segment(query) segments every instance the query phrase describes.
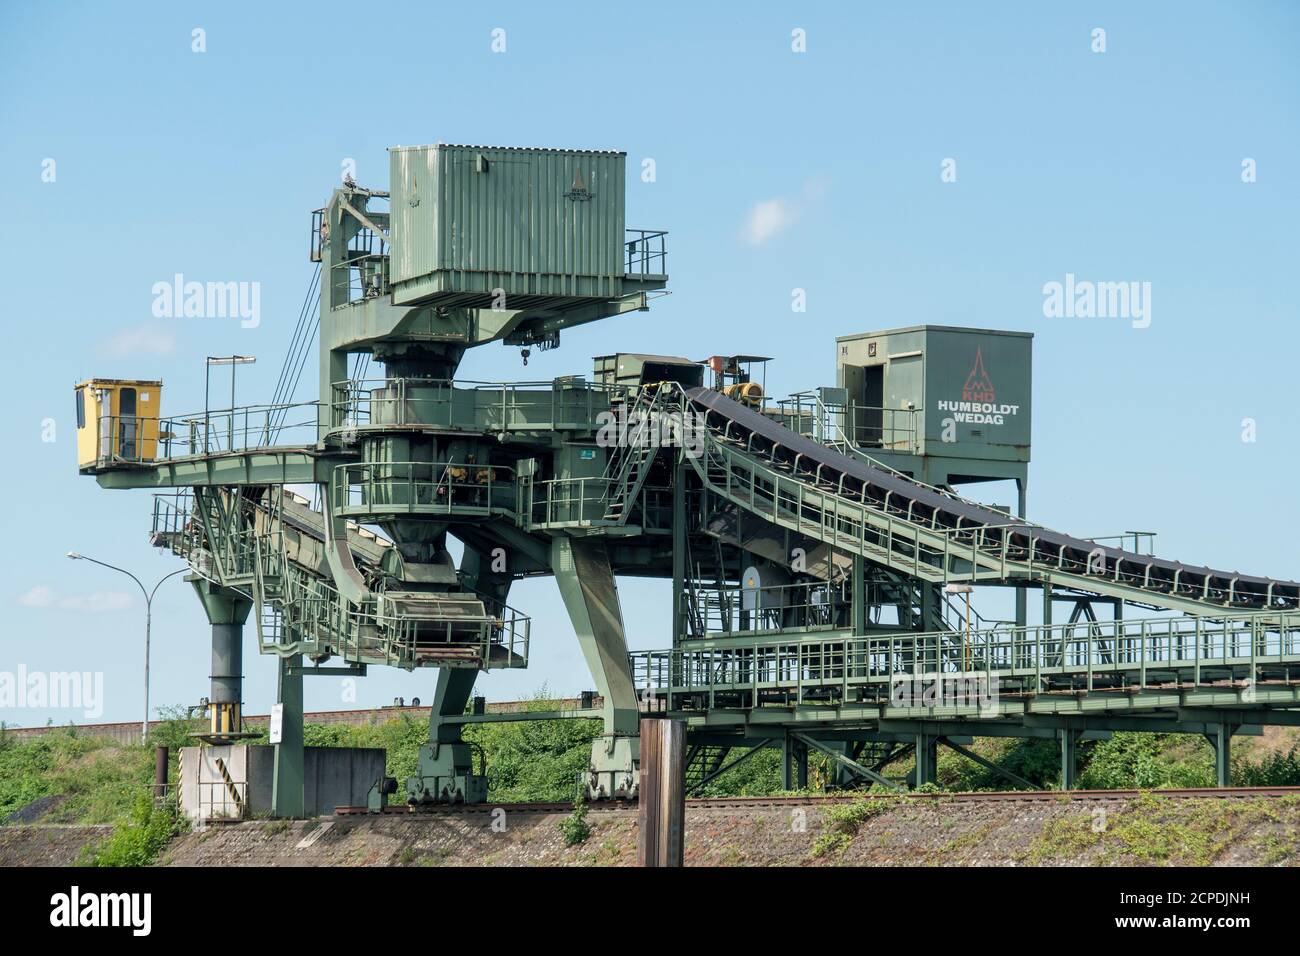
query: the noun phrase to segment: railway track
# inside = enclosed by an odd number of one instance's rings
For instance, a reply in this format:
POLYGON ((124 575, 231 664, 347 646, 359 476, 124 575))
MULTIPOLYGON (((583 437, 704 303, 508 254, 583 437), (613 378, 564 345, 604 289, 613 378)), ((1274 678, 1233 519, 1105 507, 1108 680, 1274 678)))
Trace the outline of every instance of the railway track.
MULTIPOLYGON (((1235 788, 1188 788, 1149 790, 1001 791, 950 793, 912 793, 896 794, 864 791, 853 794, 816 796, 725 797, 695 798, 686 800, 688 809, 746 809, 809 806, 848 803, 865 799, 890 799, 916 801, 1015 803, 1120 801, 1133 799, 1146 794, 1155 794, 1163 797, 1232 799, 1277 798, 1300 795, 1300 787, 1239 787, 1235 788)), ((394 815, 435 815, 490 814, 499 809, 514 813, 533 813, 552 814, 569 812, 573 805, 567 802, 536 802, 532 803, 490 803, 470 805, 391 805, 378 812, 357 806, 335 808, 335 816, 394 815)), ((635 801, 608 801, 591 804, 592 810, 633 812, 639 807, 635 801)))

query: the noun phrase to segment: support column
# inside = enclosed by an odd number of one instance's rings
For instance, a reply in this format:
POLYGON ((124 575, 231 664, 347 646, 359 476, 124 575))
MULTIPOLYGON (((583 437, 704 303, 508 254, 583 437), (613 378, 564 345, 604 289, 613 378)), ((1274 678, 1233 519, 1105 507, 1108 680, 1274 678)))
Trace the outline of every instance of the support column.
POLYGON ((787 792, 793 789, 792 761, 793 755, 793 743, 787 731, 782 740, 781 753, 782 779, 782 789, 787 792))
POLYGON ((629 659, 617 588, 604 541, 561 536, 552 540, 551 565, 585 659, 603 701, 604 734, 594 742, 589 785, 590 796, 595 799, 635 796, 638 784, 639 762, 639 707, 629 659))
POLYGON ((867 600, 865 574, 865 558, 859 554, 854 554, 852 558, 851 579, 852 629, 853 636, 862 636, 866 634, 867 612, 867 600))
POLYGON ((1237 727, 1221 720, 1215 727, 1213 731, 1205 735, 1215 752, 1215 764, 1216 786, 1221 787, 1231 787, 1230 741, 1237 727))
POLYGON ((445 718, 464 715, 478 672, 475 668, 443 668, 438 669, 430 718, 430 741, 419 749, 416 774, 405 782, 408 802, 417 804, 437 802, 458 803, 481 803, 487 800, 487 780, 483 775, 473 773, 471 748, 462 739, 463 725, 458 722, 447 722, 445 718))
POLYGON ((675 470, 673 490, 672 549, 672 647, 677 648, 686 631, 683 625, 687 562, 686 485, 687 464, 680 460, 675 470))
POLYGON ((242 732, 242 659, 243 627, 253 603, 240 593, 217 585, 205 579, 198 579, 191 582, 203 606, 211 628, 211 662, 209 699, 210 721, 210 736, 212 740, 228 739, 242 732))
POLYGON ((1076 790, 1078 765, 1077 758, 1077 744, 1079 737, 1078 731, 1068 727, 1057 731, 1059 745, 1061 766, 1060 781, 1060 789, 1065 791, 1076 790))
POLYGON ((940 658, 942 649, 941 640, 937 633, 942 629, 941 603, 943 599, 939 585, 921 582, 920 587, 922 632, 936 635, 925 640, 923 651, 925 660, 919 663, 919 668, 914 665, 914 671, 925 673, 937 672, 941 670, 940 658))
MULTIPOLYGON (((1016 625, 1022 628, 1027 625, 1027 594, 1024 587, 1016 587, 1015 614, 1016 625)), ((1027 478, 1016 478, 1018 496, 1017 507, 1017 517, 1024 519, 1026 514, 1027 502, 1027 478)))
POLYGON ((916 734, 915 751, 915 766, 913 787, 918 788, 927 784, 937 784, 937 735, 921 732, 916 734))
MULTIPOLYGON (((1042 613, 1043 625, 1037 651, 1038 657, 1036 665, 1039 668, 1053 664, 1058 656, 1048 652, 1051 646, 1059 646, 1052 630, 1054 601, 1051 583, 1045 580, 1042 585, 1043 601, 1043 608, 1042 613)), ((1044 688, 1040 686, 1036 689, 1040 691, 1044 688)))
POLYGON ((279 659, 279 671, 277 681, 277 700, 282 709, 280 742, 275 744, 274 753, 272 800, 272 815, 278 818, 297 818, 305 816, 303 698, 302 654, 279 659))

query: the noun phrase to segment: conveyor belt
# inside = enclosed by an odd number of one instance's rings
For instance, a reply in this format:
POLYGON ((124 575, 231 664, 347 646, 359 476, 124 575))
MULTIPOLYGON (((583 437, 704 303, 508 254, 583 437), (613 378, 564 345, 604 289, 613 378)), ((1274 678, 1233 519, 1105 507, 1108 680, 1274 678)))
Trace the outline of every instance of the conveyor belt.
POLYGON ((710 432, 736 445, 739 438, 748 454, 784 464, 797 477, 846 478, 855 495, 883 511, 947 529, 985 527, 995 540, 1006 534, 1008 545, 1032 555, 1035 566, 1061 566, 1133 590, 1134 600, 1160 605, 1162 593, 1233 609, 1292 609, 1300 607, 1300 583, 1194 566, 1105 546, 1045 528, 869 465, 812 440, 709 388, 687 390, 686 397, 704 411, 710 432))

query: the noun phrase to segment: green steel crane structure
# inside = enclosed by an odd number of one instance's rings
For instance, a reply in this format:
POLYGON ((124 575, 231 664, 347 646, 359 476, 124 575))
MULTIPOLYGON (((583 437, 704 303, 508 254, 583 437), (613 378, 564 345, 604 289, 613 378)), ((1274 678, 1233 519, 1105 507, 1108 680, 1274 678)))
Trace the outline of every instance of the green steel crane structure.
POLYGON ((1063 786, 1073 786, 1077 741, 1119 729, 1204 733, 1215 745, 1221 782, 1227 782, 1230 737, 1271 723, 1300 724, 1300 584, 1175 563, 1047 529, 1024 518, 1029 441, 1028 335, 925 326, 839 340, 839 384, 770 405, 750 372, 755 355, 690 359, 626 353, 598 357, 592 379, 570 375, 546 382, 476 383, 455 378, 466 349, 497 342, 529 350, 554 347, 568 327, 643 310, 667 287, 665 232, 624 227, 624 153, 443 145, 391 149, 389 192, 344 183, 313 216, 311 258, 319 263, 319 399, 295 404, 284 387, 272 402, 163 419, 113 396, 130 383, 93 382, 80 466, 106 488, 157 488, 151 541, 184 557, 212 627, 212 741, 239 737, 243 626, 251 616, 260 652, 276 657, 283 726, 275 751, 275 813, 303 813, 302 679, 311 675, 364 674, 371 665, 437 669, 428 741, 404 790, 409 803, 486 800, 487 782, 461 732, 472 721, 554 715, 467 714, 479 671, 528 665, 530 619, 507 604, 513 580, 553 575, 602 702, 586 786, 593 799, 636 796, 640 718, 647 713, 684 717, 691 733, 690 785, 697 788, 764 747, 782 747, 788 784, 806 783, 808 752, 827 754, 839 785, 896 786, 882 771, 903 754, 915 755, 914 784, 934 781, 936 748, 980 736, 1047 736, 1061 741, 1063 786), (672 580, 672 631, 665 651, 628 653, 616 581, 623 574, 672 580), (1014 589, 1016 620, 991 623, 953 600, 974 585, 1014 589), (962 483, 1011 478, 1021 487, 1016 512, 971 503, 953 490, 962 483), (1029 623, 1028 596, 1041 593, 1041 622, 1029 623), (989 365, 1012 370, 994 393, 989 365), (956 375, 960 399, 934 390, 956 375), (448 550, 449 535, 464 545, 459 567, 448 550), (1071 605, 1069 621, 1052 621, 1059 603, 1071 605), (314 498, 286 486, 315 485, 314 498))

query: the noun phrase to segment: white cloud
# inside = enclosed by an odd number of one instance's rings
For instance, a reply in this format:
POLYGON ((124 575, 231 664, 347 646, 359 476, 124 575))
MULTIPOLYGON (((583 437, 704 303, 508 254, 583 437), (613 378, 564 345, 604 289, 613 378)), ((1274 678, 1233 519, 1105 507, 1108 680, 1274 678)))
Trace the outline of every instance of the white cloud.
POLYGON ((54 602, 54 591, 47 586, 36 586, 18 597, 18 603, 26 607, 39 608, 50 607, 54 602))
POLYGON ((806 182, 800 195, 796 197, 776 197, 758 202, 750 210, 742 230, 744 241, 758 247, 794 224, 808 207, 824 195, 829 184, 825 177, 814 177, 806 182))
POLYGON ((95 613, 126 610, 133 605, 134 598, 130 593, 116 591, 60 596, 50 587, 42 585, 32 588, 18 597, 17 601, 21 606, 33 608, 58 608, 64 610, 95 613))
POLYGON ((164 323, 146 323, 141 325, 122 329, 100 346, 100 351, 106 356, 112 358, 126 358, 138 355, 166 355, 174 351, 176 344, 175 331, 164 323))
POLYGON ((112 611, 120 611, 130 608, 133 603, 133 597, 126 592, 113 592, 96 592, 84 595, 70 595, 59 600, 59 608, 67 610, 97 612, 112 611))
POLYGON ((751 209, 744 228, 744 237, 749 244, 757 246, 764 243, 790 226, 797 217, 797 210, 790 201, 782 198, 760 201, 751 209))

